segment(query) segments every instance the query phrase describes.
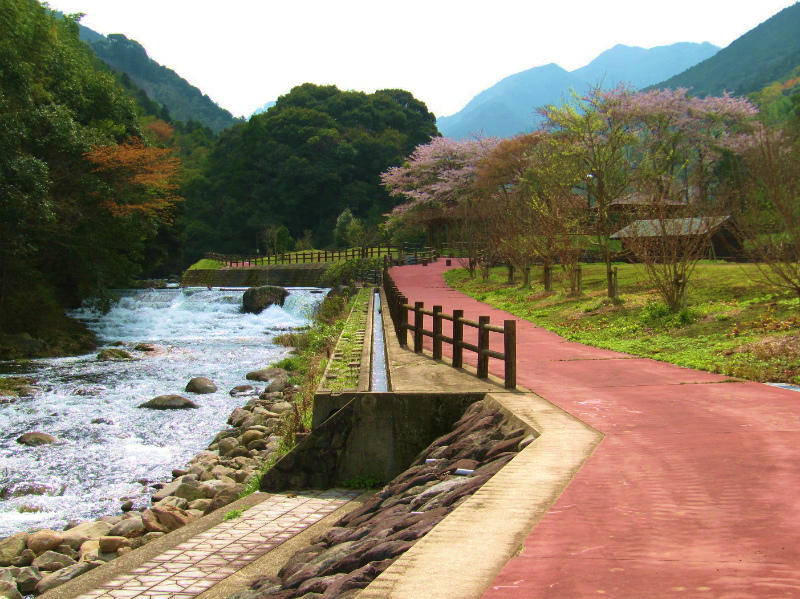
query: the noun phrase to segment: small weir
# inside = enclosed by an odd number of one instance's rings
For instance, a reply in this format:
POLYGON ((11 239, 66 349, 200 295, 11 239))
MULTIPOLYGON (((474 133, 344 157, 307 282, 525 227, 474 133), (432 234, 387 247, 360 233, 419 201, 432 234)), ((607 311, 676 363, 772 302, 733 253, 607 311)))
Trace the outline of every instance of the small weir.
POLYGON ((384 392, 389 391, 383 324, 381 310, 380 294, 377 291, 373 296, 373 309, 372 348, 371 371, 371 385, 370 387, 373 392, 384 392))

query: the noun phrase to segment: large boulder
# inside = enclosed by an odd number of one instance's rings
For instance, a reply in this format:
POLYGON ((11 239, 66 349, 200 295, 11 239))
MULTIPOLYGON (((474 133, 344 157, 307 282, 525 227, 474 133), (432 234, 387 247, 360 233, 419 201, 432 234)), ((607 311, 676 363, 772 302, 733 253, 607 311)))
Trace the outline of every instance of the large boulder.
POLYGON ((64 532, 64 542, 75 550, 79 550, 85 541, 92 539, 98 539, 99 537, 108 535, 112 527, 109 523, 101 521, 88 521, 77 525, 64 532))
POLYGON ((172 531, 185 525, 195 519, 193 516, 184 510, 168 505, 156 505, 150 510, 154 515, 158 522, 168 531, 172 531))
POLYGON ((27 546, 28 533, 18 533, 1 540, 0 541, 0 567, 11 566, 14 559, 20 556, 27 546))
POLYGON ((162 395, 154 398, 137 406, 138 408, 159 409, 157 410, 199 408, 198 405, 189 399, 179 395, 162 395))
POLYGON ((47 551, 52 550, 64 543, 65 539, 63 533, 47 529, 42 529, 29 535, 27 539, 27 548, 31 550, 37 555, 41 555, 47 551))
POLYGON ((217 392, 217 386, 209 378, 203 377, 195 377, 188 382, 185 388, 186 392, 198 394, 207 394, 217 392))
POLYGON ((37 583, 35 591, 39 594, 63 584, 98 565, 97 563, 79 562, 75 564, 52 573, 45 576, 37 583))
POLYGON ((29 446, 36 446, 54 443, 57 439, 51 435, 45 433, 33 431, 35 432, 31 432, 25 433, 16 439, 18 443, 29 446))
POLYGON ((145 532, 144 524, 143 524, 141 516, 139 514, 135 514, 130 518, 126 518, 112 527, 107 536, 121 536, 131 538, 142 536, 145 532))
POLYGON ((242 311, 246 313, 251 313, 258 314, 271 305, 276 304, 283 306, 285 300, 289 293, 281 287, 271 286, 261 286, 259 287, 252 287, 246 290, 243 296, 242 311))
POLYGON ((0 599, 23 599, 22 595, 19 592, 15 583, 2 580, 0 583, 0 599))
POLYGON ((40 571, 46 571, 51 572, 75 564, 76 561, 70 557, 53 551, 47 551, 33 560, 32 566, 36 568, 40 571))
POLYGON ((35 590, 36 584, 41 580, 42 576, 35 568, 27 567, 21 567, 15 577, 17 587, 20 593, 28 595, 33 593, 35 590))
POLYGON ((101 553, 116 553, 119 548, 131 546, 131 542, 128 538, 120 536, 104 536, 99 539, 99 548, 101 553))

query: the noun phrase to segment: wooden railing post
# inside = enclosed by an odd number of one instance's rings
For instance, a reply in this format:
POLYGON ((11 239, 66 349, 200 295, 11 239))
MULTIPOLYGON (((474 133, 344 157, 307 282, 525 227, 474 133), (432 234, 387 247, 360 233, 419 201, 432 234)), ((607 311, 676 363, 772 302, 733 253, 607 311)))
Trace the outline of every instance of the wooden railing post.
POLYGON ((398 299, 400 303, 399 320, 399 325, 397 330, 398 340, 401 347, 407 347, 408 343, 407 336, 408 331, 407 327, 408 323, 408 311, 405 307, 408 303, 406 296, 400 295, 398 299))
POLYGON ((453 310, 453 339, 452 366, 456 368, 461 368, 463 364, 463 324, 462 320, 464 315, 464 310, 453 310))
POLYGON ((510 389, 516 388, 516 320, 504 320, 504 334, 505 388, 510 389))
POLYGON ((490 321, 490 316, 479 316, 478 343, 478 348, 477 373, 478 378, 488 378, 488 363, 489 357, 485 353, 489 348, 489 331, 486 327, 490 321))
POLYGON ((433 330, 432 328, 433 336, 433 358, 438 360, 442 358, 442 305, 435 305, 433 308, 433 330))
POLYGON ((414 353, 421 353, 423 344, 423 316, 422 311, 424 308, 424 303, 420 301, 414 302, 414 353))

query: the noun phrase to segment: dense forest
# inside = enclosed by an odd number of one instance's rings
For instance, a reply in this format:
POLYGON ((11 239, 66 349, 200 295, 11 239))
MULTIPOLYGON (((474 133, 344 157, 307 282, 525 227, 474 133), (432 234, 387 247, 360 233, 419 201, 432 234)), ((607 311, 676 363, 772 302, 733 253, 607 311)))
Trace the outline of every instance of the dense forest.
POLYGON ((210 250, 234 253, 264 251, 264 232, 268 227, 285 226, 293 238, 308 238, 316 248, 331 244, 337 217, 346 209, 374 226, 396 203, 381 186, 379 176, 388 167, 401 163, 414 147, 437 135, 434 115, 408 92, 401 90, 381 90, 371 94, 340 90, 335 87, 303 84, 282 97, 267 112, 253 116, 250 121, 222 133, 200 175, 187 181, 184 189, 187 200, 181 224, 184 228, 186 259, 195 259, 210 250))
POLYGON ((22 335, 28 355, 77 349, 88 340, 65 319, 63 306, 75 306, 84 298, 114 286, 123 285, 142 272, 142 266, 155 239, 173 222, 178 202, 179 159, 171 150, 150 141, 156 137, 147 128, 156 121, 136 102, 116 76, 79 40, 76 20, 55 15, 34 0, 7 0, 0 16, 0 231, 0 330, 5 344, 9 336, 22 335))
POLYGON ((35 0, 6 0, 0 18, 0 354, 6 357, 54 354, 81 350, 92 340, 66 317, 64 308, 76 307, 87 297, 103 297, 108 289, 128 285, 136 278, 175 274, 206 251, 251 251, 264 248, 267 228, 283 226, 290 236, 320 246, 331 243, 337 218, 344 215, 375 223, 397 203, 381 188, 379 174, 391 165, 400 164, 413 148, 437 135, 434 116, 408 92, 390 89, 368 94, 306 84, 282 97, 267 111, 218 134, 194 118, 178 119, 172 99, 155 99, 139 79, 111 67, 97 56, 95 49, 123 45, 134 62, 149 60, 139 46, 117 37, 95 39, 92 45, 80 39, 77 18, 55 13, 35 0))

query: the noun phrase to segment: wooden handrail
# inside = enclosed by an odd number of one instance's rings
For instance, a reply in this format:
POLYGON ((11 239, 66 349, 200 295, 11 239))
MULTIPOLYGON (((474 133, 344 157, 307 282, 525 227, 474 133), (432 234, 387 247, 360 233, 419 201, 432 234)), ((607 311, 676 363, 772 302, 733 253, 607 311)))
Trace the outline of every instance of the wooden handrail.
POLYGON ((408 347, 408 332, 411 331, 413 336, 413 349, 417 354, 423 351, 423 338, 427 336, 433 339, 433 359, 442 360, 442 346, 446 343, 452 347, 452 366, 458 368, 463 367, 463 350, 475 352, 478 358, 477 373, 478 378, 487 378, 489 358, 498 359, 504 361, 504 384, 506 388, 512 389, 516 388, 516 321, 512 319, 504 320, 503 326, 491 325, 489 316, 480 316, 477 322, 465 319, 463 310, 454 310, 452 315, 442 313, 442 306, 433 306, 432 310, 425 310, 423 302, 416 301, 412 306, 400 291, 385 266, 383 274, 383 286, 387 301, 387 305, 399 343, 403 347, 408 347), (503 353, 489 349, 489 333, 498 333, 503 335, 503 353), (478 329, 477 345, 464 341, 464 326, 478 329), (453 333, 451 338, 442 333, 442 323, 445 319, 453 323, 453 333), (433 319, 432 329, 426 329, 423 322, 426 315, 433 319), (409 312, 413 312, 413 320, 409 321, 409 312))

